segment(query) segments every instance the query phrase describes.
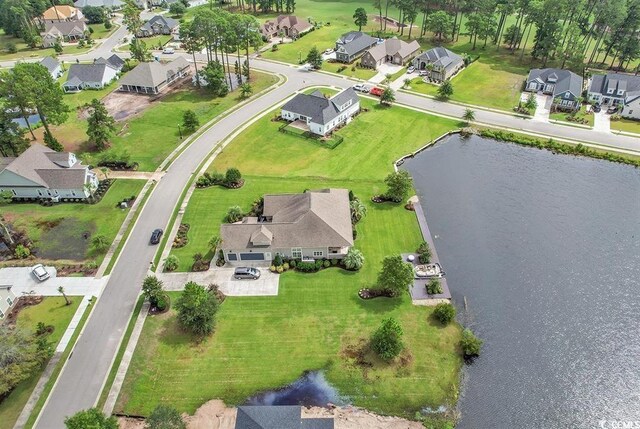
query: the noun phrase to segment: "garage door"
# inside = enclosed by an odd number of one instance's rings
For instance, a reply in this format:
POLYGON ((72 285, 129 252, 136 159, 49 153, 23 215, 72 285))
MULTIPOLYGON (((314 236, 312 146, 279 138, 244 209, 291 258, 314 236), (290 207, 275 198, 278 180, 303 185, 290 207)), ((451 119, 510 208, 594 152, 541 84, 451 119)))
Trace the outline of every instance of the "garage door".
POLYGON ((240 260, 245 261, 250 261, 263 260, 265 259, 264 254, 265 253, 240 253, 240 260))

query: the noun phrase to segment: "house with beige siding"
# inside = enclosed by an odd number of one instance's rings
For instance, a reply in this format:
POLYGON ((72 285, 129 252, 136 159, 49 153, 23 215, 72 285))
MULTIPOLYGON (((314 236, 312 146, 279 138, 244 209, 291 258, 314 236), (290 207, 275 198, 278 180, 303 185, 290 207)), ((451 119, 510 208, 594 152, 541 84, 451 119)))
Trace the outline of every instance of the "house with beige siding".
POLYGON ((12 287, 8 285, 0 285, 0 320, 3 320, 8 314, 10 310, 16 302, 16 297, 12 290, 12 287))
POLYGON ((395 37, 385 40, 381 43, 368 50, 361 58, 361 66, 369 68, 376 68, 385 63, 389 63, 397 65, 404 65, 410 61, 420 49, 419 43, 414 40, 408 43, 395 37))

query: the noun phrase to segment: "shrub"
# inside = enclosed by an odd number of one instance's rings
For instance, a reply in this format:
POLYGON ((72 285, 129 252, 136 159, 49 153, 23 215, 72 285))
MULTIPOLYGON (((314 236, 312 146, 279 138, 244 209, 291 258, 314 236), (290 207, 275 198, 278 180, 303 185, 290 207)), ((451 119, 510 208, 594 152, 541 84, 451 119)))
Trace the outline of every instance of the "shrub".
POLYGON ((200 125, 199 121, 195 112, 191 109, 184 111, 183 116, 183 126, 186 133, 190 134, 196 131, 200 125))
POLYGON ((284 271, 286 271, 290 269, 290 267, 289 263, 285 262, 282 266, 284 271))
POLYGON ((148 276, 143 280, 142 290, 143 296, 149 301, 152 306, 158 307, 158 303, 160 299, 164 294, 164 291, 162 290, 163 282, 154 276, 148 276))
POLYGON ((456 314, 456 309, 452 304, 448 303, 439 303, 435 308, 433 314, 435 318, 443 324, 446 325, 454 319, 456 314))
POLYGON ((289 262, 289 266, 293 269, 297 268, 296 267, 297 263, 295 260, 292 260, 289 262))
POLYGON ((242 209, 238 206, 232 206, 234 207, 230 207, 226 216, 226 219, 228 223, 233 223, 238 222, 243 219, 243 214, 242 209))
POLYGON ((383 265, 378 277, 378 281, 377 281, 379 288, 389 290, 395 295, 397 295, 408 290, 408 286, 413 283, 414 274, 412 266, 404 261, 400 255, 388 256, 383 260, 383 265))
POLYGON ((189 282, 176 302, 175 307, 178 313, 178 320, 182 327, 194 334, 201 336, 210 334, 213 332, 215 324, 215 316, 219 307, 219 303, 216 297, 201 286, 193 282, 189 282))
POLYGON ((14 54, 18 52, 16 44, 12 42, 9 42, 5 44, 5 50, 7 53, 14 54))
POLYGON ((18 244, 15 249, 14 251, 14 255, 19 259, 24 259, 30 256, 31 252, 29 248, 21 244, 18 244))
POLYGON ((361 269, 364 263, 365 259, 361 251, 353 247, 349 249, 349 250, 343 261, 345 267, 350 270, 357 270, 361 269))
POLYGON ((386 192, 385 197, 394 202, 402 202, 407 196, 412 187, 412 178, 406 170, 401 170, 401 171, 390 173, 385 179, 385 183, 388 187, 386 192))
POLYGON ((273 261, 273 265, 274 265, 277 267, 282 265, 283 264, 283 260, 280 254, 278 253, 277 253, 273 261))
POLYGON ((164 267, 165 271, 170 271, 168 272, 175 271, 179 266, 179 262, 180 264, 179 258, 175 255, 170 254, 165 260, 164 267))
POLYGON ((155 307, 160 311, 162 311, 166 310, 169 304, 169 299, 167 295, 163 293, 157 298, 155 307))
POLYGON ((323 261, 321 260, 317 260, 314 262, 316 270, 320 270, 323 266, 323 261))
POLYGON ((436 294, 440 294, 444 292, 443 291, 440 281, 437 279, 431 279, 427 285, 426 287, 427 291, 427 293, 432 295, 436 294))
POLYGON ((276 272, 276 267, 275 265, 271 265, 269 269, 272 272, 276 272))
POLYGON ((186 429, 186 425, 182 418, 180 413, 174 408, 170 406, 160 404, 153 409, 146 421, 146 429, 186 429))
POLYGON ((276 269, 277 273, 282 273, 284 270, 282 266, 278 266, 276 269))
POLYGON ((373 333, 371 340, 371 346, 374 351, 381 358, 385 360, 391 360, 400 354, 404 346, 401 340, 403 333, 402 329, 398 322, 393 318, 389 318, 384 320, 379 328, 373 333))
POLYGON ((319 267, 316 267, 316 264, 311 262, 301 261, 294 266, 300 271, 305 272, 313 272, 318 271, 319 267))
POLYGON ((323 264, 324 268, 327 268, 331 266, 331 262, 328 260, 324 260, 323 264))
POLYGON ((242 177, 242 176, 240 172, 237 168, 229 168, 226 172, 225 177, 225 181, 229 184, 235 184, 239 183, 242 177))
POLYGON ((471 330, 467 328, 463 331, 460 343, 465 358, 477 356, 479 355, 483 342, 483 341, 475 336, 471 330))
POLYGON ((85 268, 89 270, 93 270, 99 267, 97 261, 93 260, 92 260, 85 262, 85 268))
POLYGON ((431 256, 431 251, 429 245, 426 241, 423 241, 420 245, 417 250, 418 255, 418 259, 421 264, 427 264, 430 262, 431 256))
POLYGON ((339 260, 337 259, 331 259, 330 261, 332 266, 337 266, 339 262, 339 260))

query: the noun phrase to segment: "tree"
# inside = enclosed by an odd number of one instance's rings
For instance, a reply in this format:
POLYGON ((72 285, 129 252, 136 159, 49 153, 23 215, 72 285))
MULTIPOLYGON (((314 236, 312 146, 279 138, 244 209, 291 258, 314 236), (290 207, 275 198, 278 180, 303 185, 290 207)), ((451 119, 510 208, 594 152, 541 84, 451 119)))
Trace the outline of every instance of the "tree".
POLYGON ((439 87, 437 91, 438 98, 445 100, 449 99, 453 93, 453 86, 450 81, 449 79, 446 79, 439 87))
POLYGON ((421 264, 428 264, 430 261, 431 255, 431 251, 429 245, 426 241, 423 241, 417 249, 418 259, 421 264))
POLYGON ((475 113, 472 109, 466 108, 462 118, 467 124, 471 122, 475 121, 475 113))
POLYGON ((180 263, 179 258, 175 255, 171 254, 165 259, 164 266, 164 270, 169 272, 174 271, 178 268, 180 263))
POLYGON ((57 40, 54 44, 54 50, 56 54, 60 54, 63 53, 63 48, 60 42, 58 41, 57 40))
POLYGON ((5 325, 0 327, 0 397, 7 394, 22 381, 31 377, 34 373, 51 355, 51 349, 45 344, 38 344, 36 337, 32 335, 26 330, 16 328, 12 329, 5 325))
POLYGON ((534 93, 530 93, 527 97, 527 99, 524 105, 524 107, 528 110, 536 110, 537 106, 537 101, 536 97, 534 93))
POLYGON ((182 418, 180 413, 174 408, 170 406, 160 404, 154 408, 154 409, 146 420, 145 429, 186 429, 186 425, 182 418))
POLYGON ((184 4, 180 2, 175 2, 177 3, 172 3, 169 8, 169 11, 173 16, 180 17, 185 13, 187 9, 184 4))
POLYGON ((110 244, 105 235, 99 234, 100 235, 95 235, 92 239, 92 245, 96 250, 100 251, 104 250, 109 247, 110 244))
POLYGON ((367 212, 367 208, 359 199, 355 198, 350 203, 350 208, 352 223, 356 223, 360 221, 364 217, 366 216, 367 212))
POLYGON ((380 97, 380 104, 391 105, 395 100, 395 94, 393 90, 389 87, 386 87, 380 97))
POLYGON ((215 251, 222 242, 221 238, 219 236, 215 235, 211 237, 211 238, 208 242, 209 249, 213 252, 215 252, 215 251))
POLYGON ((427 293, 431 295, 442 294, 443 290, 441 284, 439 280, 434 278, 429 281, 426 287, 427 291, 427 293))
POLYGON ((391 292, 396 296, 403 292, 407 291, 408 286, 413 282, 414 274, 411 264, 404 262, 400 255, 394 256, 387 256, 383 261, 382 269, 379 274, 377 283, 380 288, 391 292))
POLYGON ((57 291, 62 295, 65 300, 65 303, 67 306, 71 304, 71 302, 68 298, 62 285, 57 288, 57 291))
POLYGON ((183 128, 185 129, 186 133, 190 134, 194 132, 199 128, 200 124, 196 114, 193 110, 189 109, 183 112, 183 128))
POLYGON ((0 109, 0 155, 6 157, 17 157, 29 147, 29 141, 24 136, 22 131, 17 123, 12 121, 11 115, 4 109, 0 109))
POLYGON ((308 53, 306 58, 306 62, 310 64, 314 69, 320 69, 322 65, 323 60, 321 54, 315 46, 313 46, 308 53))
POLYGON ((398 356, 404 347, 401 339, 403 334, 403 330, 399 324, 394 318, 391 317, 383 320, 381 325, 373 334, 371 340, 371 347, 378 356, 383 359, 389 361, 398 356))
POLYGON ((229 90, 226 81, 226 76, 222 65, 219 61, 214 61, 209 63, 203 68, 201 72, 206 82, 206 87, 214 96, 221 97, 226 96, 229 90))
POLYGON ((444 11, 438 11, 429 15, 426 24, 426 29, 432 32, 437 36, 439 41, 442 41, 443 36, 451 32, 452 31, 453 23, 450 15, 444 11))
POLYGON ((251 85, 249 83, 245 83, 240 86, 241 96, 243 98, 248 98, 253 93, 253 89, 251 85))
MULTIPOLYGON (((9 191, 4 191, 0 192, 0 205, 3 205, 11 203, 13 199, 13 194, 9 191)), ((0 221, 0 226, 4 226, 1 223, 0 221)))
POLYGON ((89 24, 96 24, 103 23, 105 18, 105 13, 103 7, 91 6, 86 6, 82 8, 82 12, 85 17, 88 21, 89 24))
POLYGON ((152 306, 156 307, 163 298, 165 294, 163 290, 163 282, 155 276, 151 275, 146 277, 143 281, 142 290, 143 296, 149 301, 152 306))
POLYGON ((385 179, 385 183, 387 186, 387 190, 385 194, 385 197, 396 203, 403 201, 407 196, 412 186, 412 178, 406 170, 401 170, 389 174, 385 179))
POLYGON ((183 292, 176 302, 175 307, 178 313, 178 320, 182 327, 194 334, 200 336, 208 335, 213 332, 215 325, 215 318, 219 305, 218 301, 215 295, 194 282, 187 283, 183 292))
POLYGON ((348 251, 343 260, 345 267, 350 270, 357 270, 361 269, 365 261, 365 259, 361 251, 353 247, 351 247, 348 251))
POLYGON ((110 116, 104 104, 99 99, 94 99, 91 101, 90 108, 91 112, 87 120, 87 134, 89 138, 89 142, 93 144, 98 150, 104 150, 108 145, 110 139, 117 129, 116 127, 114 118, 110 116))
POLYGON ((129 44, 131 56, 134 59, 140 62, 148 62, 151 58, 151 54, 148 49, 146 43, 142 40, 134 36, 129 44))
POLYGON ((237 184, 241 181, 242 177, 242 176, 240 172, 237 168, 230 167, 232 168, 227 169, 227 170, 225 174, 225 182, 229 184, 237 184))
POLYGON ((403 81, 403 88, 407 88, 409 87, 411 83, 411 79, 409 78, 405 78, 403 81))
POLYGON ((446 325, 452 321, 455 317, 456 313, 456 309, 451 303, 444 303, 437 304, 435 308, 433 313, 435 318, 442 324, 446 325))
MULTIPOLYGON (((180 25, 180 38, 186 52, 192 54, 192 57, 195 70, 195 75, 199 76, 195 54, 200 52, 203 48, 203 37, 198 32, 196 27, 192 25, 192 22, 185 22, 180 25)), ((200 79, 196 79, 196 85, 200 88, 201 86, 200 79)))
POLYGON ((504 44, 507 44, 510 50, 514 50, 515 48, 520 42, 522 38, 522 34, 519 27, 515 25, 512 25, 504 32, 503 36, 503 40, 504 44))
POLYGON ((118 429, 118 424, 117 419, 113 416, 107 418, 102 412, 96 408, 92 408, 90 409, 81 411, 72 416, 65 419, 65 424, 68 429, 118 429))
POLYGON ((124 0, 124 5, 122 9, 123 18, 123 22, 128 31, 135 36, 140 30, 143 24, 143 22, 140 16, 140 11, 135 1, 136 0, 124 0))
POLYGON ((463 331, 460 343, 463 353, 464 357, 467 358, 478 356, 482 347, 483 341, 475 336, 471 330, 467 328, 463 331))
POLYGON ((233 206, 228 209, 228 211, 226 217, 226 221, 229 223, 233 223, 238 222, 242 219, 244 215, 242 209, 238 206, 233 206))
POLYGON ((360 7, 356 9, 354 14, 353 16, 355 24, 356 25, 358 25, 359 29, 358 31, 361 31, 362 27, 366 26, 368 18, 367 19, 367 14, 365 9, 360 7))

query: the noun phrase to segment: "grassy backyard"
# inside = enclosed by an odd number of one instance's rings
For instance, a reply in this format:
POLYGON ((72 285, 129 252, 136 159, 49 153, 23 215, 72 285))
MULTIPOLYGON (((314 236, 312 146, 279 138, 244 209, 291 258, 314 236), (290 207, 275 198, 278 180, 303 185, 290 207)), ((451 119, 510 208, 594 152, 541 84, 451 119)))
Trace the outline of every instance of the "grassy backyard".
MULTIPOLYGON (((38 322, 54 326, 54 330, 48 337, 48 341, 55 346, 59 342, 81 301, 81 297, 71 297, 72 305, 66 306, 63 297, 46 297, 40 304, 23 309, 20 313, 17 320, 17 326, 35 332, 36 326, 38 322)), ((31 377, 20 384, 0 403, 0 429, 11 429, 36 385, 44 367, 31 377)))
POLYGON ((369 109, 340 131, 345 141, 334 149, 327 149, 295 136, 277 133, 278 124, 267 117, 259 120, 236 138, 215 161, 212 168, 221 171, 232 165, 240 167, 246 181, 244 186, 237 190, 215 187, 195 189, 182 221, 191 224, 188 246, 171 252, 180 257, 182 270, 188 269, 193 253, 207 251, 207 240, 216 233, 229 206, 239 204, 244 210, 263 193, 294 192, 325 187, 345 187, 353 190, 368 207, 368 215, 357 226, 358 234, 355 246, 363 251, 366 259, 364 268, 358 273, 349 273, 336 268, 309 275, 288 272, 281 277, 278 297, 260 298, 226 298, 219 315, 217 329, 213 336, 199 343, 180 331, 173 313, 147 319, 116 408, 117 412, 147 415, 157 403, 171 403, 181 411, 192 412, 209 399, 219 398, 236 405, 258 391, 285 385, 310 369, 325 369, 328 380, 356 404, 380 412, 412 417, 422 407, 455 404, 461 360, 457 348, 460 332, 457 326, 442 327, 430 321, 431 308, 412 306, 408 297, 362 301, 357 297, 357 289, 374 284, 382 260, 385 256, 415 249, 421 239, 414 213, 407 211, 400 205, 376 205, 368 198, 384 190, 382 179, 390 172, 392 161, 456 126, 457 122, 396 107, 381 109, 370 100, 362 100, 363 107, 369 109), (402 323, 410 356, 405 363, 384 364, 369 354, 365 355, 374 365, 366 370, 344 354, 346 349, 365 341, 383 318, 394 316, 402 323), (407 130, 399 139, 397 129, 407 130), (255 156, 255 147, 260 147, 260 156, 255 156))
POLYGON ((25 231, 37 250, 35 254, 40 258, 48 260, 94 260, 99 264, 104 257, 106 250, 98 251, 90 246, 91 238, 96 235, 104 235, 111 244, 128 212, 115 207, 118 202, 133 195, 138 195, 144 184, 142 180, 129 180, 117 179, 100 202, 94 205, 79 203, 64 203, 46 207, 31 203, 13 204, 3 207, 2 214, 5 220, 18 229, 25 231), (82 238, 85 232, 90 233, 87 239, 82 238))

